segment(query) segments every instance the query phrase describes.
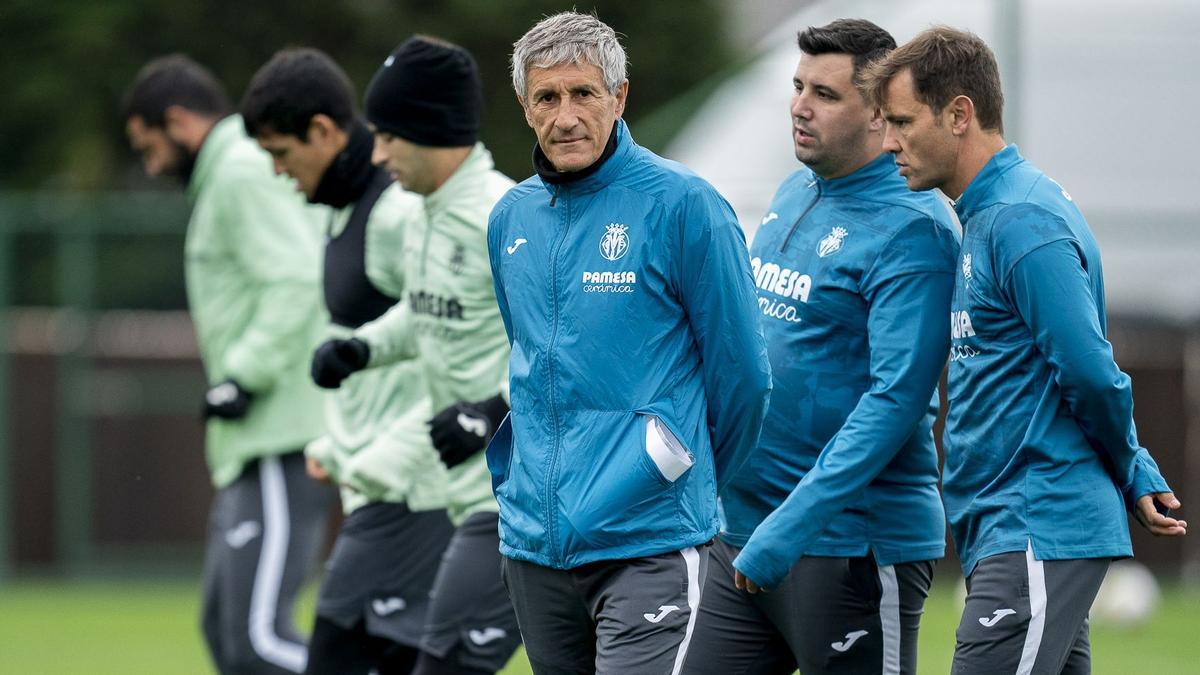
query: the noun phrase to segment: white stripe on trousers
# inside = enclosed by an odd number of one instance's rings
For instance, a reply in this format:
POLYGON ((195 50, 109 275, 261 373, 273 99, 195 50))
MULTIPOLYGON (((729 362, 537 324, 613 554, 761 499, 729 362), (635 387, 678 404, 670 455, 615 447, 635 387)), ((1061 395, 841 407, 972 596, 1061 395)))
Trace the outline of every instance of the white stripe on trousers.
POLYGON ((690 547, 680 551, 685 563, 687 578, 687 600, 689 608, 689 617, 685 634, 680 644, 671 675, 677 675, 681 672, 697 618, 701 592, 701 585, 702 581, 699 577, 700 558, 696 547, 690 547))
POLYGON ((252 592, 249 619, 249 637, 252 648, 263 660, 299 674, 305 670, 307 658, 306 645, 289 641, 277 635, 275 629, 276 609, 285 568, 290 535, 290 521, 286 484, 279 457, 264 457, 259 462, 259 468, 263 515, 263 538, 252 592))
POLYGON ((1035 560, 1030 540, 1026 552, 1026 557, 1031 617, 1026 634, 1021 658, 1016 675, 1029 675, 1033 670, 1038 654, 1043 635, 1047 601, 1043 562, 1035 560))
POLYGON ((901 675, 901 634, 899 588, 894 565, 878 566, 878 574, 881 586, 880 613, 882 648, 882 660, 881 671, 882 675, 901 675))

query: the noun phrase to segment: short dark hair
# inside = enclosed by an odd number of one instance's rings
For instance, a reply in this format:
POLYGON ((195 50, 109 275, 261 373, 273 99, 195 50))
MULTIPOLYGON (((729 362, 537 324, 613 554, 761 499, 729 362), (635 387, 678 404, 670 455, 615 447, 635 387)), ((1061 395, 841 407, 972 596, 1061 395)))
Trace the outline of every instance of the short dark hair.
POLYGON ((307 131, 314 115, 327 114, 341 129, 347 129, 357 116, 356 95, 351 81, 342 69, 324 52, 310 48, 293 48, 279 51, 254 75, 239 107, 247 133, 252 137, 270 131, 275 133, 294 136, 303 141, 307 141, 307 131))
POLYGON ((152 59, 142 67, 125 93, 122 106, 125 121, 138 115, 148 127, 162 128, 165 123, 165 112, 169 107, 177 105, 195 113, 219 118, 228 115, 232 110, 223 86, 209 70, 185 55, 176 53, 152 59))
POLYGON ((998 65, 993 53, 984 41, 973 33, 944 26, 936 26, 922 32, 875 63, 864 74, 863 89, 868 98, 877 103, 882 101, 888 83, 905 69, 910 71, 913 79, 916 99, 938 113, 957 96, 964 95, 973 101, 976 116, 982 129, 1003 133, 1002 115, 1004 100, 998 65))
POLYGON ((890 33, 872 22, 862 19, 838 19, 824 26, 816 27, 811 26, 798 33, 797 40, 800 50, 805 54, 813 56, 830 53, 850 55, 853 61, 853 81, 858 84, 861 71, 870 63, 896 48, 896 42, 890 33))

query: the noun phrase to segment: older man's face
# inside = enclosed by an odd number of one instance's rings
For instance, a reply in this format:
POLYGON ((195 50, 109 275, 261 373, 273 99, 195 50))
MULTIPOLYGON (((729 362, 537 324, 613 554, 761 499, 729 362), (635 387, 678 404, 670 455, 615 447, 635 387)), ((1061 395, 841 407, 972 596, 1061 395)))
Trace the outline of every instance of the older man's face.
POLYGON ((616 120, 623 113, 629 82, 623 82, 615 93, 609 93, 600 67, 589 64, 562 64, 548 68, 531 68, 527 73, 526 96, 520 100, 528 123, 535 132, 541 149, 555 169, 562 172, 578 171, 592 165, 603 152, 616 120))

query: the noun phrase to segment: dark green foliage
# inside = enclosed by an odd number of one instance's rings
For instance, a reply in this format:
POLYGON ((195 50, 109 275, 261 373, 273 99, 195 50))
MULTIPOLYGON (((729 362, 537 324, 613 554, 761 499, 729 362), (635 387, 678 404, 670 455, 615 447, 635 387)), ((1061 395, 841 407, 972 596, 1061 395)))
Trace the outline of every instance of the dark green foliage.
MULTIPOLYGON (((0 0, 0 78, 7 86, 4 106, 0 106, 0 188, 95 189, 144 185, 126 146, 119 111, 120 96, 140 66, 154 56, 179 50, 210 67, 226 84, 235 103, 255 70, 277 50, 289 46, 313 46, 329 52, 345 69, 360 91, 389 50, 414 31, 435 34, 466 46, 475 53, 483 73, 486 104, 483 138, 493 150, 500 169, 518 179, 530 174, 529 155, 533 141, 511 89, 507 63, 512 43, 540 17, 572 7, 569 3, 532 0, 485 2, 478 0, 433 0, 264 3, 223 0, 186 1, 156 0, 54 1, 0 0)), ((578 11, 594 11, 625 37, 630 60, 631 95, 626 116, 636 129, 637 119, 719 69, 728 61, 720 5, 716 0, 643 3, 611 1, 573 5, 578 11)))

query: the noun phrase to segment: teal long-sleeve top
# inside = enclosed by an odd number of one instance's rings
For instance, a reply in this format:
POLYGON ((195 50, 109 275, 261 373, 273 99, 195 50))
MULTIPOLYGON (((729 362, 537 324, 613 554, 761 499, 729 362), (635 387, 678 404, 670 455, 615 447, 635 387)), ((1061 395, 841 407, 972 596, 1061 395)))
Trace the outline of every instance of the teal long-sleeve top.
POLYGON ((945 432, 944 503, 964 572, 969 575, 980 558, 1030 547, 1038 560, 1130 556, 1132 552, 1125 512, 1140 496, 1169 489, 1150 454, 1137 443, 1130 378, 1117 367, 1106 334, 1104 289, 1100 252, 1088 224, 1068 193, 1009 146, 997 153, 970 184, 955 206, 965 230, 951 310, 951 361, 948 377, 949 410, 945 432))
POLYGON ((742 548, 733 565, 758 584, 776 587, 801 556, 850 557, 873 553, 880 564, 936 559, 944 554, 945 519, 937 488, 938 470, 932 427, 936 407, 933 394, 949 348, 946 321, 959 242, 957 228, 948 209, 933 194, 909 192, 890 155, 882 155, 848 176, 825 180, 802 168, 783 183, 752 245, 752 260, 773 378, 773 393, 758 447, 722 496, 725 541, 742 548))

